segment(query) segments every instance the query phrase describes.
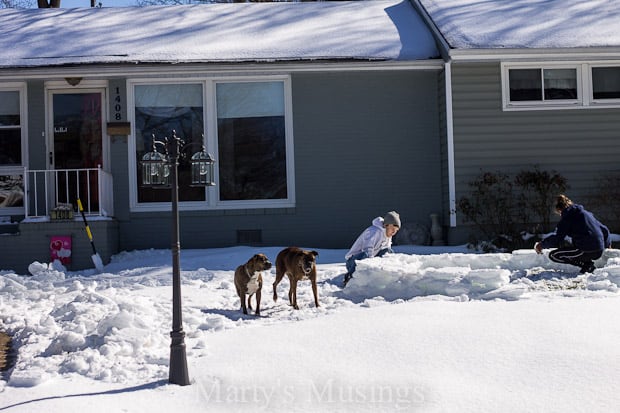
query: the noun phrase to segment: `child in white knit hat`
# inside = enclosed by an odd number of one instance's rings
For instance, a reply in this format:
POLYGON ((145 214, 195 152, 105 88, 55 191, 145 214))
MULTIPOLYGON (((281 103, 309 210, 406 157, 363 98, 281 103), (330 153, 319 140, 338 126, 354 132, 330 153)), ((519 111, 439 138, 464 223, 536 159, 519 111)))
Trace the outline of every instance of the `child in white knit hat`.
POLYGON ((372 225, 364 230, 355 241, 351 248, 345 256, 347 272, 344 277, 343 288, 347 284, 352 277, 356 267, 356 261, 377 256, 380 257, 386 253, 391 252, 392 237, 397 233, 401 225, 400 216, 396 211, 390 211, 383 217, 377 217, 372 221, 372 225))

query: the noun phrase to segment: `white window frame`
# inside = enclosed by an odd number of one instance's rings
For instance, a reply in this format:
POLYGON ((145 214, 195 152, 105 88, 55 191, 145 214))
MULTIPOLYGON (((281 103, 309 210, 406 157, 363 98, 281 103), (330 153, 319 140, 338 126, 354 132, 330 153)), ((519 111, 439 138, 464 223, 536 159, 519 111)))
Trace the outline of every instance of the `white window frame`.
MULTIPOLYGON (((18 91, 19 95, 20 125, 19 125, 21 137, 21 165, 0 165, 0 175, 24 175, 25 169, 28 165, 28 142, 27 138, 28 134, 27 129, 27 87, 25 82, 10 82, 8 83, 0 83, 0 91, 5 92, 7 91, 12 92, 18 91)), ((25 205, 22 207, 8 207, 0 208, 0 216, 15 215, 23 215, 25 212, 25 205)), ((23 177, 25 185, 25 177, 23 177)))
MULTIPOLYGON (((554 64, 526 63, 515 64, 501 63, 502 92, 503 110, 539 110, 565 108, 583 106, 583 101, 584 91, 582 77, 582 69, 581 65, 575 64, 554 64), (550 69, 574 69, 576 72, 577 99, 564 99, 544 100, 544 98, 539 101, 510 101, 510 92, 509 71, 512 69, 535 69, 539 70, 550 69)), ((542 88, 544 89, 544 77, 542 88)))
POLYGON ((614 67, 620 69, 620 63, 611 64, 601 63, 594 64, 590 64, 587 73, 588 77, 587 80, 589 85, 591 85, 589 93, 589 104, 592 106, 609 108, 612 107, 620 107, 620 98, 612 99, 594 99, 594 92, 592 74, 592 69, 597 68, 607 68, 614 67))
POLYGON ((139 170, 136 160, 135 104, 134 85, 174 84, 185 83, 201 83, 203 87, 203 113, 205 128, 204 132, 207 152, 212 153, 216 161, 215 168, 215 178, 216 186, 206 188, 206 201, 185 201, 179 202, 179 210, 188 211, 210 210, 291 208, 295 206, 295 190, 293 133, 292 112, 292 96, 290 76, 286 75, 249 76, 241 76, 197 78, 150 78, 128 79, 127 84, 128 117, 132 124, 128 145, 128 151, 130 202, 130 212, 145 212, 168 211, 172 208, 170 202, 139 203, 136 177, 139 170), (284 86, 286 163, 287 183, 287 199, 246 200, 224 201, 219 199, 219 172, 218 168, 217 113, 215 87, 217 83, 248 82, 269 82, 272 81, 282 81, 284 86))
POLYGON ((586 63, 578 62, 521 62, 517 63, 507 62, 501 62, 502 107, 503 111, 520 111, 543 110, 574 109, 613 108, 620 108, 620 99, 593 99, 592 68, 601 67, 620 67, 620 61, 595 61, 586 63), (509 75, 509 69, 563 69, 565 68, 573 68, 577 70, 577 87, 578 99, 574 100, 532 101, 520 101, 510 102, 509 75))

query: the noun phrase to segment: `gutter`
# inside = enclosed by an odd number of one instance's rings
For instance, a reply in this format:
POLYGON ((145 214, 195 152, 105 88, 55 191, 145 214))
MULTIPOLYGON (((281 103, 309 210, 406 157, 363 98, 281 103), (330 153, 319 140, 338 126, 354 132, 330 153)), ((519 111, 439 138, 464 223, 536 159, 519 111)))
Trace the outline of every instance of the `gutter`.
POLYGON ((116 77, 158 76, 164 73, 185 76, 222 76, 263 74, 287 74, 292 73, 315 72, 362 71, 422 70, 439 71, 443 69, 443 62, 440 58, 415 61, 382 61, 348 62, 328 62, 260 63, 225 63, 217 64, 195 63, 163 64, 105 64, 107 63, 58 66, 28 67, 0 67, 0 79, 38 79, 43 78, 47 80, 51 78, 80 77, 98 79, 116 77))
POLYGON ((603 61, 616 60, 620 59, 620 47, 563 48, 524 48, 497 48, 493 49, 485 48, 450 49, 448 52, 450 60, 462 62, 473 62, 498 61, 507 62, 530 61, 534 60, 541 61, 603 61))

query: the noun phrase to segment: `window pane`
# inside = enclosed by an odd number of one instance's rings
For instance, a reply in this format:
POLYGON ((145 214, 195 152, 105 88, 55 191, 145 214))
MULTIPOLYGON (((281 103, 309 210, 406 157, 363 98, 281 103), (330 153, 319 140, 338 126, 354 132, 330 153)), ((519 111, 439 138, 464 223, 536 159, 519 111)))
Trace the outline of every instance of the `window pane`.
POLYGON ((23 207, 24 205, 23 201, 24 195, 23 176, 19 175, 0 175, 0 208, 11 207, 23 207))
POLYGON ((542 88, 541 71, 538 69, 509 69, 510 101, 538 101, 542 100, 542 88))
POLYGON ((21 157, 21 129, 0 129, 0 165, 21 165, 22 160, 21 157))
POLYGON ((0 91, 0 126, 19 126, 20 124, 19 95, 19 91, 0 91))
POLYGON ((593 98, 596 99, 620 99, 620 67, 598 67, 596 68, 592 68, 592 76, 593 98))
POLYGON ((577 76, 576 69, 544 69, 544 96, 545 100, 570 99, 577 99, 577 76))
POLYGON ((20 120, 19 91, 0 91, 0 165, 21 165, 22 161, 21 135, 20 120))
POLYGON ((219 188, 221 200, 287 199, 284 99, 283 82, 263 82, 261 83, 222 83, 217 85, 218 141, 219 188))
MULTIPOLYGON (((187 146, 185 156, 180 159, 178 168, 179 196, 179 201, 205 201, 205 188, 191 187, 191 171, 189 161, 193 153, 200 151, 203 141, 204 128, 202 94, 202 84, 166 84, 164 85, 135 85, 136 159, 138 167, 137 179, 138 191, 138 202, 166 202, 171 200, 170 190, 148 188, 142 187, 140 161, 146 152, 151 151, 153 133, 157 141, 163 141, 166 137, 171 139, 173 129, 177 136, 182 139, 187 146)), ((157 145, 158 152, 165 153, 165 148, 161 145, 157 145)))

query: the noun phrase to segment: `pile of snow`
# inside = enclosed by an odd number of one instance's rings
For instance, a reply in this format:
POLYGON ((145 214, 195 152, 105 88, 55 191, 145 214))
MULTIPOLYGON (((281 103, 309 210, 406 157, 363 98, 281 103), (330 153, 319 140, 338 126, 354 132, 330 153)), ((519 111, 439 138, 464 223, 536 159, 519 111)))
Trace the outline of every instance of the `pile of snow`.
POLYGON ((238 248, 181 251, 183 322, 191 386, 167 385, 172 305, 170 250, 126 251, 114 257, 101 275, 92 270, 72 272, 54 264, 32 263, 29 276, 0 270, 0 329, 11 333, 18 355, 15 367, 0 379, 0 411, 4 405, 12 412, 40 411, 76 411, 88 404, 90 413, 117 411, 164 411, 174 407, 189 411, 403 411, 420 410, 449 411, 563 411, 570 410, 609 411, 620 402, 616 378, 620 367, 619 330, 614 316, 619 303, 620 250, 610 249, 596 263, 598 269, 592 274, 577 274, 577 269, 553 262, 531 250, 492 254, 468 253, 464 247, 426 247, 398 246, 394 254, 358 262, 357 273, 344 290, 342 286, 345 250, 318 250, 319 309, 314 307, 309 282, 301 282, 298 289, 299 311, 288 306, 288 280, 279 283, 277 303, 271 299, 275 268, 265 273, 260 317, 241 314, 233 280, 234 269, 259 251, 273 260, 281 248, 238 248), (598 399, 600 388, 617 386, 598 399))
POLYGON ((593 274, 575 275, 577 268, 550 261, 546 255, 540 255, 531 250, 518 250, 511 253, 480 254, 462 253, 445 253, 426 255, 395 254, 388 259, 376 258, 360 261, 357 266, 356 275, 344 291, 343 295, 357 301, 366 298, 380 296, 390 301, 401 299, 409 299, 420 296, 438 295, 468 299, 516 299, 527 293, 541 288, 546 289, 553 283, 559 288, 569 289, 578 287, 583 289, 617 291, 620 284, 620 258, 619 250, 607 250, 601 258, 594 263, 599 267, 604 266, 605 272, 597 271, 593 274))

